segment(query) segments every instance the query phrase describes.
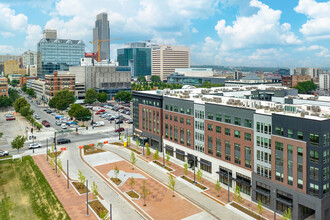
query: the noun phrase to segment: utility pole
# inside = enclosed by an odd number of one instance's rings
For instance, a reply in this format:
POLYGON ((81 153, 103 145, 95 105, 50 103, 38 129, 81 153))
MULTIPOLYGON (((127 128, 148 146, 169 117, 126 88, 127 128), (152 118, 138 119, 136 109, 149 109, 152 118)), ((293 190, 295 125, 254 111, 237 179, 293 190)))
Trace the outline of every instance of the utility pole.
POLYGON ((46 155, 47 155, 46 159, 48 162, 48 137, 46 140, 46 155))
POLYGON ((227 171, 228 175, 228 181, 227 179, 228 189, 228 204, 230 201, 230 192, 229 179, 229 171, 227 171))
POLYGON ((57 174, 57 153, 56 140, 56 130, 54 133, 54 139, 55 153, 55 158, 56 172, 57 174))
POLYGON ((88 203, 88 180, 86 180, 86 196, 87 204, 86 202, 87 206, 87 216, 89 216, 88 203))
POLYGON ((69 160, 67 160, 67 189, 69 189, 69 160))

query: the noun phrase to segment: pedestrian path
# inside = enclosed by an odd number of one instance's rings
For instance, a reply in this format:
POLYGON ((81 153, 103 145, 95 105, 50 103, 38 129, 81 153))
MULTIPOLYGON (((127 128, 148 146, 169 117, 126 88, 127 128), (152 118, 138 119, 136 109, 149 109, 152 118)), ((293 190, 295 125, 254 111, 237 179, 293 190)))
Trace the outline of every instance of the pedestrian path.
MULTIPOLYGON (((58 176, 46 160, 46 154, 33 156, 34 161, 42 172, 45 177, 55 193, 57 197, 62 204, 71 219, 89 219, 87 220, 98 219, 89 208, 89 216, 87 216, 86 199, 86 195, 79 196, 77 192, 73 189, 71 184, 69 189, 67 189, 67 182, 66 178, 62 174, 58 176)), ((91 193, 89 196, 89 200, 93 200, 93 196, 91 193)))

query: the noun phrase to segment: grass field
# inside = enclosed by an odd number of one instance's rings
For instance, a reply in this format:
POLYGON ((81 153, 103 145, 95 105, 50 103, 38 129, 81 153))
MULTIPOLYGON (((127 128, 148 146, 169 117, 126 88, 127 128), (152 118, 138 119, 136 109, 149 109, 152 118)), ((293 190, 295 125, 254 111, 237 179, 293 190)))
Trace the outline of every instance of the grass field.
POLYGON ((57 198, 47 181, 38 167, 30 156, 23 157, 23 162, 17 160, 14 162, 11 160, 0 161, 0 219, 6 220, 7 219, 70 219, 62 205, 57 198))

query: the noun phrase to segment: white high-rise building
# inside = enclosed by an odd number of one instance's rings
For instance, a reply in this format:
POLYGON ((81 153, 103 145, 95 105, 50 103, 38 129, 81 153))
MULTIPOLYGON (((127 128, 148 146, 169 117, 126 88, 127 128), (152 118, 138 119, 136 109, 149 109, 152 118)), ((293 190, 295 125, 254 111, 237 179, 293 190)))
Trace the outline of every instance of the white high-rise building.
POLYGON ((37 52, 31 51, 29 50, 23 53, 23 67, 27 67, 29 65, 37 65, 37 52))
POLYGON ((319 86, 320 90, 323 90, 330 91, 330 73, 323 73, 319 75, 319 86))

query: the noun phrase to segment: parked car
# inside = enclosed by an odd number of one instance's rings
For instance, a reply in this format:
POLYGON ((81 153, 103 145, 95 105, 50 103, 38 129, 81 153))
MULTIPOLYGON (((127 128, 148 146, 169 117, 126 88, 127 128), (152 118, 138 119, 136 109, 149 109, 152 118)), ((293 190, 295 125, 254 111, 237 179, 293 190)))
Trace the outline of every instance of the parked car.
POLYGON ((131 119, 130 119, 126 122, 129 124, 133 124, 133 120, 131 119))
POLYGON ((100 115, 102 113, 100 112, 96 112, 95 115, 100 115))
POLYGON ((41 148, 42 147, 41 144, 35 143, 31 144, 29 144, 29 149, 37 148, 41 148))
POLYGON ((115 129, 115 132, 121 132, 125 130, 123 127, 122 127, 115 129))
POLYGON ((59 119, 65 116, 61 115, 57 115, 56 114, 55 119, 59 119))
POLYGON ((45 112, 50 109, 46 108, 42 110, 45 111, 45 112))
POLYGON ((114 118, 116 117, 112 116, 107 120, 112 121, 116 119, 114 118))
POLYGON ((93 126, 97 127, 104 126, 104 122, 102 121, 98 122, 94 122, 93 125, 93 126))
POLYGON ((9 152, 7 151, 0 150, 0 157, 7 156, 9 155, 9 152))
POLYGON ((61 138, 57 140, 57 144, 62 144, 71 143, 71 140, 66 138, 61 138))
POLYGON ((10 117, 6 117, 6 121, 16 120, 15 117, 11 116, 10 117))
POLYGON ((5 114, 5 117, 13 117, 13 114, 7 113, 9 114, 5 114))
POLYGON ((63 129, 67 129, 69 127, 65 124, 61 124, 61 128, 63 129))
POLYGON ((101 109, 99 110, 97 111, 99 112, 105 112, 105 109, 101 109))
POLYGON ((57 121, 54 123, 58 126, 61 126, 62 122, 61 124, 61 121, 57 121))
POLYGON ((125 113, 126 115, 130 115, 130 111, 126 111, 125 113))
POLYGON ((80 126, 76 124, 71 124, 70 127, 73 128, 79 128, 80 126))
POLYGON ((42 123, 45 127, 50 127, 50 123, 46 120, 43 120, 42 123))
POLYGON ((34 115, 35 119, 39 120, 40 118, 40 116, 36 114, 34 115))
POLYGON ((47 108, 46 113, 51 114, 52 112, 49 108, 48 110, 47 108))
POLYGON ((57 112, 52 112, 51 114, 52 116, 56 116, 57 114, 57 112))
POLYGON ((75 121, 68 121, 64 124, 68 125, 77 124, 75 121))
POLYGON ((123 124, 123 121, 121 120, 117 120, 116 119, 115 124, 123 124))

